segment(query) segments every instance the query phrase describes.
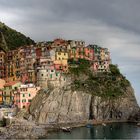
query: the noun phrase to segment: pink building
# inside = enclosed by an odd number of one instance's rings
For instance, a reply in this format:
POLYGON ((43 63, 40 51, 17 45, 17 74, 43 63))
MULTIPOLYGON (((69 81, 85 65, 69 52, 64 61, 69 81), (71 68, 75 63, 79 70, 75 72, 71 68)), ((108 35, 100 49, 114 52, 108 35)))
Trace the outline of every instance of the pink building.
POLYGON ((16 91, 15 90, 14 100, 14 104, 18 106, 18 108, 22 108, 20 109, 24 108, 28 108, 30 104, 30 103, 34 97, 35 97, 37 93, 40 89, 40 87, 37 87, 33 84, 29 84, 25 85, 21 85, 19 89, 16 91))

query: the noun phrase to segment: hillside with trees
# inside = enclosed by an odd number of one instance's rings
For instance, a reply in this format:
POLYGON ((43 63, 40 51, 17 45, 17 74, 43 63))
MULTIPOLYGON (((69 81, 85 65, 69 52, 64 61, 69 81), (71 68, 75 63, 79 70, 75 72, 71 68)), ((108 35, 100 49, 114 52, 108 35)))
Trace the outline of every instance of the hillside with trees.
POLYGON ((27 37, 21 33, 16 31, 16 30, 13 29, 9 27, 3 23, 0 22, 0 47, 7 51, 8 50, 12 50, 24 45, 27 45, 34 44, 34 41, 28 37, 27 37))

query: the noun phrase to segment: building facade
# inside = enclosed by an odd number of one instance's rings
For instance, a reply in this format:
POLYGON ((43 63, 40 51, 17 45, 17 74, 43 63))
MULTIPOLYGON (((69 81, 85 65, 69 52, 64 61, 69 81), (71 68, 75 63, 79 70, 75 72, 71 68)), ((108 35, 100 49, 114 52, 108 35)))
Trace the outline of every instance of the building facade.
POLYGON ((6 104, 11 104, 12 105, 14 101, 14 91, 16 91, 21 84, 21 82, 8 82, 10 83, 6 83, 4 86, 3 93, 3 103, 6 104))
POLYGON ((40 87, 37 87, 33 84, 29 84, 25 85, 20 85, 20 86, 14 93, 14 104, 18 106, 18 108, 22 109, 23 108, 28 108, 32 100, 36 95, 40 89, 40 87))

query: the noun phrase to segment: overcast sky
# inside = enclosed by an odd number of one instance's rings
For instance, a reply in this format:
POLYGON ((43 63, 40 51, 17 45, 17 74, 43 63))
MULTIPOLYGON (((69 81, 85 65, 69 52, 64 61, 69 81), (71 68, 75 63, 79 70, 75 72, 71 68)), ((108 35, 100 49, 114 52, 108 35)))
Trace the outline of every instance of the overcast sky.
POLYGON ((0 0, 0 21, 32 38, 36 41, 43 41, 52 40, 55 38, 73 39, 80 40, 85 40, 87 44, 94 43, 110 49, 113 63, 118 64, 121 71, 131 82, 134 88, 139 104, 140 104, 140 53, 140 0, 0 0))

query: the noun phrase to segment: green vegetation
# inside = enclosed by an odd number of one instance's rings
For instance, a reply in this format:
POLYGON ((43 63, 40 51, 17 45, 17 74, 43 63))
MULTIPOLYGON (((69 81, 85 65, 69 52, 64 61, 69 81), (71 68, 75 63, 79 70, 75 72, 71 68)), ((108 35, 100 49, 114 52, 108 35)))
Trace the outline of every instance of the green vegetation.
POLYGON ((70 73, 76 76, 78 76, 83 73, 88 73, 90 65, 89 61, 84 59, 80 59, 76 61, 76 60, 71 59, 70 61, 69 59, 69 63, 71 66, 69 70, 70 70, 70 73))
MULTIPOLYGON (((131 85, 130 84, 128 80, 122 75, 117 67, 117 66, 111 64, 110 67, 110 72, 100 73, 96 73, 96 74, 91 72, 88 66, 88 69, 86 73, 83 72, 85 71, 81 71, 84 73, 79 74, 79 79, 77 76, 73 81, 73 82, 72 86, 73 90, 80 90, 85 91, 85 92, 90 94, 107 98, 116 98, 121 96, 125 94, 126 90, 127 87, 131 85), (85 74, 87 75, 88 75, 86 79, 82 78, 85 74), (85 80, 82 80, 83 79, 85 80)), ((73 72, 72 74, 74 74, 73 72)))
POLYGON ((120 72, 117 66, 112 64, 110 64, 110 70, 113 75, 120 75, 120 72))
MULTIPOLYGON (((6 43, 9 50, 12 50, 24 45, 29 45, 34 43, 33 39, 32 41, 29 37, 27 37, 19 32, 17 32, 17 31, 10 28, 3 23, 0 22, 0 33, 1 31, 3 35, 6 43)), ((0 42, 0 47, 4 48, 3 47, 0 42)))

